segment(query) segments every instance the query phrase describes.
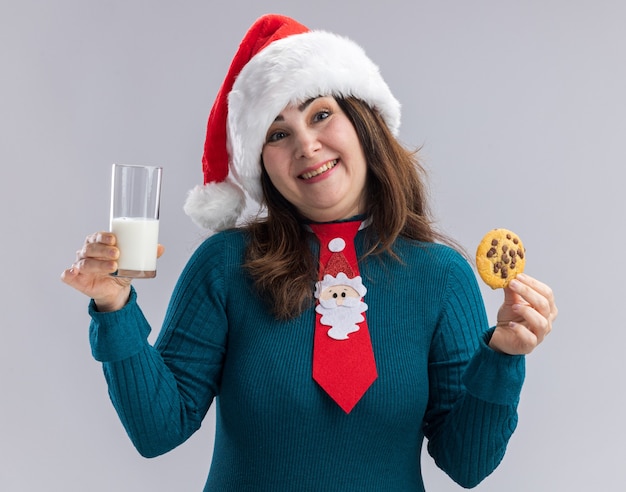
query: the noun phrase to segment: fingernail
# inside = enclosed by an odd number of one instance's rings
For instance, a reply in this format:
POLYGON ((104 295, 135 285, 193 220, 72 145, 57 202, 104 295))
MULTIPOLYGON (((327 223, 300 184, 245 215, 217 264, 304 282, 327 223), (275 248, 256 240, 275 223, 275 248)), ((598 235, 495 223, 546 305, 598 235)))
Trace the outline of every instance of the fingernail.
POLYGON ((96 241, 104 244, 112 244, 112 238, 110 235, 104 234, 99 233, 96 241))

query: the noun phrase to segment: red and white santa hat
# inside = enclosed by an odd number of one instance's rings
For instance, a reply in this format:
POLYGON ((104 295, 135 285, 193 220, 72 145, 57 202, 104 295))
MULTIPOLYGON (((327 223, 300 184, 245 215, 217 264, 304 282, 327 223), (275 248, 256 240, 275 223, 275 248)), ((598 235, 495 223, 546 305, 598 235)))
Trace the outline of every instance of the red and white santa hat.
POLYGON ((260 158, 267 130, 277 116, 287 105, 320 96, 355 97, 364 101, 380 114, 393 134, 397 135, 400 123, 400 105, 381 76, 378 68, 367 56, 361 47, 349 39, 324 31, 312 31, 290 18, 278 15, 265 15, 257 20, 245 35, 234 58, 209 115, 203 158, 204 185, 196 187, 189 192, 184 207, 185 211, 199 226, 217 231, 234 226, 244 210, 247 195, 257 202, 262 203, 260 158))
POLYGON ((314 295, 318 299, 321 295, 323 290, 330 286, 339 285, 346 285, 351 287, 362 297, 366 296, 367 290, 363 284, 360 276, 356 276, 350 263, 344 254, 346 244, 343 238, 338 237, 331 240, 328 245, 331 254, 325 267, 321 274, 322 278, 316 283, 314 295))

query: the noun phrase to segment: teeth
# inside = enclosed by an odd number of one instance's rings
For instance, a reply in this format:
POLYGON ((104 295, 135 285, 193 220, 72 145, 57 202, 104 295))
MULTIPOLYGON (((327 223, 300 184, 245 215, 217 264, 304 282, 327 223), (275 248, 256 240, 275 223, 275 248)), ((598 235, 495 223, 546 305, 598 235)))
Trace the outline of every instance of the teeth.
POLYGON ((305 180, 310 179, 327 171, 333 168, 337 164, 338 160, 336 159, 331 161, 330 161, 325 164, 319 168, 313 171, 302 174, 300 177, 305 180))

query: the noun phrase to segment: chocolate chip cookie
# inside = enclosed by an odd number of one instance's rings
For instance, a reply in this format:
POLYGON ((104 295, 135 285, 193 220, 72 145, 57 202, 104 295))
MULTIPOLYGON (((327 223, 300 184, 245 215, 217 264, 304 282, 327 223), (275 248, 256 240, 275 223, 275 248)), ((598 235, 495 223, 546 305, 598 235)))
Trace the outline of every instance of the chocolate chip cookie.
POLYGON ((507 229, 498 228, 492 230, 484 236, 478 246, 476 253, 476 264, 478 272, 483 281, 493 289, 508 287, 509 282, 518 274, 524 271, 526 252, 522 242, 518 235, 507 229))

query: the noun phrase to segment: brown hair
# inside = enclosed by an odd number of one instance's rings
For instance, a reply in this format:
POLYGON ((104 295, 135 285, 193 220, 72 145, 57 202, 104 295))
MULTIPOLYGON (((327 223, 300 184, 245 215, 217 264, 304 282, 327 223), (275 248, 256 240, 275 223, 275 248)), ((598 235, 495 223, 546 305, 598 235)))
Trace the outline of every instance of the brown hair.
MULTIPOLYGON (((353 124, 367 159, 368 169, 366 188, 366 215, 372 218, 372 224, 368 228, 369 249, 367 254, 390 254, 394 259, 393 244, 399 236, 426 242, 442 242, 456 247, 452 241, 434 229, 428 205, 425 184, 425 172, 414 152, 404 148, 391 133, 379 114, 359 99, 351 98, 337 99, 337 103, 353 124)), ((311 306, 313 299, 313 287, 317 277, 317 263, 311 254, 307 240, 308 234, 301 224, 304 219, 297 209, 276 190, 262 165, 261 181, 267 212, 266 217, 248 225, 249 239, 244 266, 251 276, 259 293, 270 304, 273 314, 280 319, 288 319, 298 315, 311 306)))

